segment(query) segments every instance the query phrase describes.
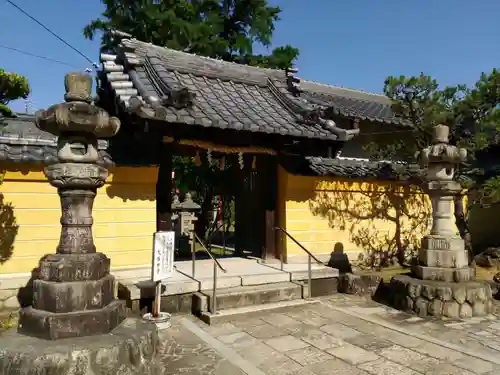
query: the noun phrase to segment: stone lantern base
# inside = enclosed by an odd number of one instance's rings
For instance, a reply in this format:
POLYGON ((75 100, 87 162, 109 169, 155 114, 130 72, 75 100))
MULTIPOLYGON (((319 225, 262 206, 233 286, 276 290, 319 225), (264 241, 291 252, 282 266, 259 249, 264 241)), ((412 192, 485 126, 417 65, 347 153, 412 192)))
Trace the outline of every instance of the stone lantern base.
POLYGON ((399 275, 393 277, 390 282, 391 300, 391 304, 397 309, 411 313, 414 313, 421 317, 434 316, 432 317, 462 318, 467 318, 485 316, 494 312, 495 308, 493 302, 492 292, 490 286, 487 282, 477 281, 467 281, 455 282, 431 280, 423 280, 412 277, 408 275, 399 275))
POLYGON ((21 309, 19 320, 19 333, 34 336, 48 340, 54 340, 108 333, 117 327, 126 317, 125 301, 115 300, 114 295, 115 278, 109 273, 110 261, 103 253, 95 253, 86 254, 49 254, 40 263, 40 278, 33 281, 33 301, 32 306, 21 309))
POLYGON ((35 375, 43 374, 50 375, 75 374, 84 375, 141 375, 145 374, 160 375, 162 368, 155 355, 159 341, 156 325, 139 319, 128 318, 110 333, 108 334, 50 341, 21 334, 14 329, 2 333, 0 344, 0 375, 10 375, 14 374, 35 375))

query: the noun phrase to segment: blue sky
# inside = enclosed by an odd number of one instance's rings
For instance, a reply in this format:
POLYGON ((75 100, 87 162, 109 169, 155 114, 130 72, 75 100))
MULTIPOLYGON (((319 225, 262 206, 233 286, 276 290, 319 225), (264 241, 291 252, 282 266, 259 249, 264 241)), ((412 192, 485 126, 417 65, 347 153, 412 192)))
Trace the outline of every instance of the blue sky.
MULTIPOLYGON (((283 8, 282 19, 277 25, 273 45, 277 46, 289 43, 299 48, 301 52, 297 65, 300 77, 329 84, 381 93, 384 79, 389 75, 415 75, 421 72, 434 76, 443 85, 462 83, 473 84, 482 72, 500 66, 500 24, 498 20, 500 0, 405 0, 271 0, 283 8)), ((90 66, 88 62, 3 0, 0 0, 0 44, 65 62, 71 66, 62 65, 26 56, 0 48, 0 67, 8 71, 14 71, 28 77, 32 88, 31 101, 37 110, 63 100, 63 75, 69 71, 82 70, 90 66)), ((99 16, 103 8, 100 0, 12 0, 45 24, 94 61, 98 62, 99 40, 89 41, 82 36, 82 28, 91 20, 99 16)), ((25 101, 16 101, 11 106, 17 111, 24 111, 25 101)))

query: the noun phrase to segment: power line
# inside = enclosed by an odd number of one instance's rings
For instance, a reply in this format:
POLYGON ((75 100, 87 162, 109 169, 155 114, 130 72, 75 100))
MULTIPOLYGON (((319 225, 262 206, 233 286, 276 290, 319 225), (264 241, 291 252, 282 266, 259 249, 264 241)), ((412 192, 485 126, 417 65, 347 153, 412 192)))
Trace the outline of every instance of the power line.
POLYGON ((41 22, 34 17, 32 16, 16 4, 10 0, 5 1, 14 7, 22 13, 40 26, 68 47, 77 53, 85 59, 95 68, 97 68, 97 64, 94 62, 88 57, 76 48, 74 47, 65 40, 50 29, 41 22))
POLYGON ((16 48, 3 45, 0 44, 0 48, 1 48, 15 52, 25 55, 37 58, 51 62, 57 63, 63 65, 76 68, 76 66, 71 64, 48 57, 31 53, 26 51, 22 50, 16 48))

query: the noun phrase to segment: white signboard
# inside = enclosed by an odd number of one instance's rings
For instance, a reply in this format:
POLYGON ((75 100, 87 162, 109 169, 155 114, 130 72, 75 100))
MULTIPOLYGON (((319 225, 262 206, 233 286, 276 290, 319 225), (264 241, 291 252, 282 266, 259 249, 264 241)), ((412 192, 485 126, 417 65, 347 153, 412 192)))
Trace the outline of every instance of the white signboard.
POLYGON ((152 272, 152 281, 157 282, 172 277, 174 262, 175 240, 175 231, 163 231, 161 232, 155 232, 153 239, 153 249, 152 272))

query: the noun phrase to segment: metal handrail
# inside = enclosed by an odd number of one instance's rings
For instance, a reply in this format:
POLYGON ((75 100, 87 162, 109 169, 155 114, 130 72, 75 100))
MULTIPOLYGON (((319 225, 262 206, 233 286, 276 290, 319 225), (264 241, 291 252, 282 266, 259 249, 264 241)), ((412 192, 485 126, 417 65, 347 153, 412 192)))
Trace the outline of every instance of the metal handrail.
POLYGON ((215 257, 208 249, 203 242, 196 233, 192 230, 192 235, 193 237, 191 250, 192 254, 192 277, 195 278, 195 273, 196 269, 195 265, 196 259, 195 242, 197 241, 201 246, 204 251, 208 254, 212 261, 214 266, 213 271, 213 287, 211 303, 210 312, 215 315, 217 312, 216 300, 217 296, 217 269, 219 268, 222 272, 227 273, 227 271, 220 263, 215 257))
POLYGON ((224 225, 224 224, 223 223, 217 226, 216 225, 215 231, 208 235, 206 240, 207 240, 208 247, 211 249, 213 247, 219 247, 223 249, 224 251, 224 255, 226 255, 226 250, 229 247, 225 246, 225 242, 224 225), (224 246, 216 245, 212 244, 211 239, 218 233, 216 232, 222 228, 223 230, 223 238, 224 246))
MULTIPOLYGON (((279 226, 276 226, 275 229, 280 231, 288 237, 304 251, 308 254, 308 286, 309 298, 313 297, 312 296, 312 259, 314 259, 317 263, 321 265, 325 265, 325 263, 321 261, 316 257, 299 242, 290 234, 283 228, 279 226)), ((284 264, 283 253, 281 250, 280 255, 280 261, 281 269, 283 272, 284 264)))
POLYGON ((320 260, 316 257, 299 242, 290 234, 284 229, 282 227, 278 226, 276 226, 275 230, 280 230, 304 251, 313 259, 319 264, 324 265, 326 264, 320 260))

